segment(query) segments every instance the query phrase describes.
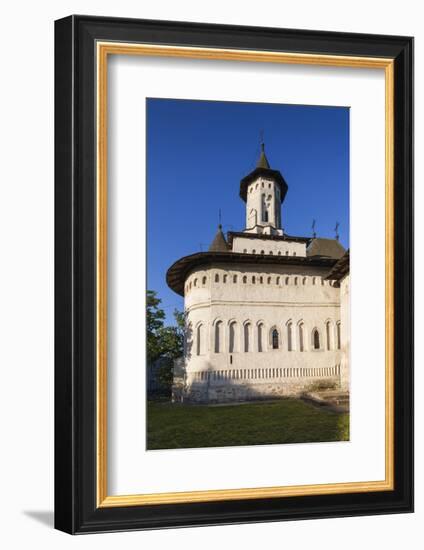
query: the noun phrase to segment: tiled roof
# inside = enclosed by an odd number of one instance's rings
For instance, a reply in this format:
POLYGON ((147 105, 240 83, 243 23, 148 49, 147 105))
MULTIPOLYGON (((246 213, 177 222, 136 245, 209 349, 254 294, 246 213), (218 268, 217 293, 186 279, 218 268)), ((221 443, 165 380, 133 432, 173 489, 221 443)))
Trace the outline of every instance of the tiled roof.
POLYGON ((337 239, 317 238, 313 238, 310 243, 307 249, 307 256, 311 257, 316 256, 337 259, 341 258, 345 252, 344 248, 337 239))

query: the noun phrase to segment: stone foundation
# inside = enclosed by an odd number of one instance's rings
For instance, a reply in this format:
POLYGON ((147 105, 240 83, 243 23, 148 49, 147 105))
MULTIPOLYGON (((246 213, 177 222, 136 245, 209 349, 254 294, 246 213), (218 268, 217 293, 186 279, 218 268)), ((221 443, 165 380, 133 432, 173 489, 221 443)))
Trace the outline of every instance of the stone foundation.
POLYGON ((229 403, 234 402, 271 399, 283 397, 297 397, 311 390, 320 388, 325 389, 340 389, 340 374, 333 375, 321 378, 311 377, 295 377, 282 380, 256 382, 252 381, 237 381, 229 380, 212 382, 207 380, 194 382, 190 385, 174 384, 173 393, 173 402, 203 403, 229 403))

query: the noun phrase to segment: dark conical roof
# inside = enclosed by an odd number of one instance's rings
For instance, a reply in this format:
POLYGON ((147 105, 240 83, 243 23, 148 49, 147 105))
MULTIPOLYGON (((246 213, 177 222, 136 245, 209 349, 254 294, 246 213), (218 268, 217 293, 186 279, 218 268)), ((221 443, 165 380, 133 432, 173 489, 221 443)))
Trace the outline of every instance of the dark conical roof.
POLYGON ((218 252, 227 252, 229 249, 227 242, 223 233, 221 224, 219 224, 217 232, 209 248, 209 251, 218 252))
POLYGON ((264 143, 262 143, 261 146, 261 151, 259 159, 256 167, 259 168, 270 169, 270 166, 267 158, 265 154, 264 147, 264 143))
POLYGON ((261 152, 255 169, 242 179, 240 183, 240 196, 246 203, 247 199, 247 188, 250 183, 260 176, 273 179, 280 187, 280 194, 281 202, 283 202, 288 188, 287 184, 279 171, 271 169, 264 149, 264 144, 262 141, 261 146, 261 152))

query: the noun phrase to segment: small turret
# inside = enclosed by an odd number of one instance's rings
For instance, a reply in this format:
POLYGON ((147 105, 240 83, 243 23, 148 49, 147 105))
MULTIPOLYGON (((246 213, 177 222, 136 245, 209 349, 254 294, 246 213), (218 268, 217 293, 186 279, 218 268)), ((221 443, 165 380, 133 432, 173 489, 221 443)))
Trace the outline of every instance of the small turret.
POLYGON ((220 224, 219 223, 217 232, 214 238, 214 239, 209 247, 209 251, 218 252, 228 252, 229 249, 228 244, 222 231, 222 225, 220 224))

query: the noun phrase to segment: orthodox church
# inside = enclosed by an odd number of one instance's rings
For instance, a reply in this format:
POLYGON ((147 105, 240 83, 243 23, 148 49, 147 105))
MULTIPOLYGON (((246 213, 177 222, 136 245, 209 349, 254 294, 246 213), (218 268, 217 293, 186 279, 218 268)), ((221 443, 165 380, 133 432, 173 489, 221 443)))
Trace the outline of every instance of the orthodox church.
POLYGON ((280 171, 271 168, 262 143, 260 156, 255 169, 241 180, 239 194, 246 207, 246 228, 239 232, 229 231, 225 237, 220 224, 208 252, 199 252, 179 259, 167 270, 167 285, 184 298, 186 319, 185 358, 174 370, 174 399, 201 403, 226 402, 300 395, 315 388, 324 387, 348 391, 349 373, 349 255, 337 239, 291 236, 282 229, 281 207, 289 187, 280 171))

